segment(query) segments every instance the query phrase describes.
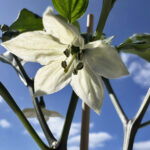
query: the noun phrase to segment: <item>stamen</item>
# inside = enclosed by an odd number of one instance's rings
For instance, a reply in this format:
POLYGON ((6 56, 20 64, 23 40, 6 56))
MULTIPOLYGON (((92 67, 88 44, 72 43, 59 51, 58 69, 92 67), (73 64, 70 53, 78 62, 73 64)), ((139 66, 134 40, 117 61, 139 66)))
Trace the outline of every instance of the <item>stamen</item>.
POLYGON ((69 57, 70 53, 70 50, 68 49, 67 48, 64 52, 65 56, 68 57, 69 57))
POLYGON ((82 60, 83 56, 83 53, 82 52, 77 54, 77 58, 78 60, 82 60))
POLYGON ((67 73, 73 62, 76 57, 76 55, 73 55, 71 60, 67 67, 64 69, 64 72, 67 73))
POLYGON ((74 75, 77 75, 78 74, 78 70, 76 69, 74 69, 73 72, 74 75))
POLYGON ((62 61, 61 66, 64 68, 68 67, 67 66, 67 62, 66 61, 62 61))
POLYGON ((82 62, 78 63, 78 64, 76 68, 77 70, 81 70, 84 66, 82 62))

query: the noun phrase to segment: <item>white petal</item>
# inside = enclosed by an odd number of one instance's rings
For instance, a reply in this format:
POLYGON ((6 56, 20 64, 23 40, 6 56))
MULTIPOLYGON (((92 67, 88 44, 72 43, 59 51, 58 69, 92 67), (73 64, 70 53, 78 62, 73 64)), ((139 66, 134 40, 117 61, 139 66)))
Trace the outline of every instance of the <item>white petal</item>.
POLYGON ((105 43, 100 40, 98 41, 92 42, 88 44, 85 46, 87 49, 85 53, 86 57, 86 60, 88 64, 94 71, 95 72, 99 73, 98 74, 107 78, 117 78, 122 76, 127 75, 129 74, 126 67, 122 61, 118 53, 115 48, 105 43))
POLYGON ((22 111, 27 118, 35 118, 36 116, 35 109, 33 108, 26 108, 22 110, 22 111))
POLYGON ((67 45, 62 44, 58 41, 49 35, 42 31, 35 31, 33 32, 28 32, 21 34, 15 38, 6 42, 2 43, 2 45, 12 53, 23 59, 27 61, 35 62, 39 62, 40 64, 45 65, 49 63, 51 61, 56 60, 63 57, 63 52, 67 47, 67 45))
POLYGON ((42 111, 45 117, 49 118, 50 117, 63 117, 61 114, 55 111, 48 110, 44 108, 43 107, 42 111))
POLYGON ((34 83, 35 91, 35 96, 41 96, 46 94, 50 94, 58 91, 65 87, 70 81, 71 79, 71 74, 72 72, 71 67, 67 73, 65 73, 63 68, 61 66, 61 62, 51 62, 49 65, 45 66, 38 70, 37 74, 36 74, 34 83))
POLYGON ((80 98, 91 108, 97 113, 99 114, 100 110, 101 107, 103 102, 104 96, 104 90, 103 83, 100 77, 93 73, 91 69, 86 66, 84 66, 84 67, 80 72, 79 70, 78 75, 73 75, 72 78, 71 84, 73 89, 80 98))
POLYGON ((68 23, 67 23, 59 17, 53 14, 52 10, 49 6, 44 13, 43 16, 43 24, 45 29, 47 33, 52 35, 60 40, 60 42, 64 43, 65 44, 77 46, 82 48, 84 43, 84 41, 82 37, 81 37, 79 32, 77 28, 74 26, 68 23))
MULTIPOLYGON (((63 117, 61 114, 55 111, 48 110, 44 108, 40 109, 42 110, 45 120, 48 121, 49 118, 52 117, 63 117)), ((27 118, 36 118, 37 116, 34 108, 26 108, 22 110, 22 111, 27 118)))

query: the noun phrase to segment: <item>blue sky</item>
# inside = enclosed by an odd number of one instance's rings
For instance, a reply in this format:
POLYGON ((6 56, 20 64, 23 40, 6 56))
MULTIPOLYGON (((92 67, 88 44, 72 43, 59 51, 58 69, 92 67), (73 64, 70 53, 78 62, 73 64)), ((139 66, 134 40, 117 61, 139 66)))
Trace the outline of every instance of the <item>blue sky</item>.
MULTIPOLYGON (((135 33, 150 33, 150 13, 149 8, 150 4, 150 0, 118 0, 115 5, 109 17, 106 25, 104 31, 108 37, 114 35, 113 45, 118 45, 128 37, 135 33)), ((112 85, 126 113, 129 118, 133 117, 137 111, 150 85, 150 64, 134 55, 121 53, 121 55, 125 63, 129 70, 130 74, 128 77, 124 77, 119 79, 111 80, 112 85)), ((90 138, 90 150, 121 150, 123 138, 123 132, 122 125, 109 98, 106 89, 105 91, 105 97, 100 116, 98 116, 95 112, 91 111, 90 138)), ((1 97, 0 98, 0 149, 7 150, 39 150, 36 144, 27 133, 18 119, 1 97)), ((14 1, 6 0, 1 0, 0 11, 0 24, 5 24, 10 25, 16 18, 21 9, 26 8, 40 15, 43 13, 47 6, 51 5, 51 0, 12 0, 14 1)), ((16 101, 20 108, 32 107, 31 99, 27 88, 20 81, 13 68, 6 64, 0 63, 0 80, 8 89, 16 101)), ((45 96, 46 105, 48 109, 57 111, 65 116, 66 111, 71 93, 71 87, 68 86, 57 93, 51 95, 45 96)), ((69 150, 78 150, 79 137, 80 131, 81 109, 81 100, 79 100, 71 130, 68 144, 69 150)), ((150 126, 147 127, 140 129, 136 136, 134 150, 150 150, 150 126)), ((93 13, 95 18, 95 27, 98 20, 102 0, 89 0, 89 6, 84 16, 80 19, 81 29, 82 32, 86 32, 86 17, 87 13, 93 13)), ((60 130, 63 124, 63 119, 51 118, 48 123, 57 138, 59 136, 60 130)), ((26 63, 25 68, 29 75, 33 77, 40 66, 39 64, 33 63, 26 63)), ((35 119, 30 120, 35 128, 44 140, 45 140, 38 123, 35 119)), ((150 120, 150 107, 145 116, 144 120, 150 120)), ((0 48, 0 54, 5 51, 1 46, 0 48)))

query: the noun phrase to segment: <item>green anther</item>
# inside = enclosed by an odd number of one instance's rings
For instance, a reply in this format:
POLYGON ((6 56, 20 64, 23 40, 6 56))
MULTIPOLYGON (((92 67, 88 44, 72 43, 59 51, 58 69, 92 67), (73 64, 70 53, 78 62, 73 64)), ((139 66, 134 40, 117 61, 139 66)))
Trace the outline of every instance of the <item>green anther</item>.
POLYGON ((76 69, 74 69, 73 72, 74 75, 77 75, 78 74, 78 70, 76 69))
POLYGON ((78 64, 76 68, 78 70, 84 69, 83 68, 84 66, 82 62, 78 63, 78 64))
POLYGON ((67 66, 67 62, 66 61, 62 61, 61 66, 64 68, 68 67, 67 66))
POLYGON ((71 52, 72 56, 74 54, 76 54, 80 52, 80 48, 78 47, 72 46, 71 48, 71 52))
POLYGON ((78 60, 82 60, 83 56, 83 53, 82 52, 77 54, 77 58, 78 60))
POLYGON ((70 50, 68 49, 67 48, 64 52, 65 56, 68 57, 69 57, 70 53, 70 50))

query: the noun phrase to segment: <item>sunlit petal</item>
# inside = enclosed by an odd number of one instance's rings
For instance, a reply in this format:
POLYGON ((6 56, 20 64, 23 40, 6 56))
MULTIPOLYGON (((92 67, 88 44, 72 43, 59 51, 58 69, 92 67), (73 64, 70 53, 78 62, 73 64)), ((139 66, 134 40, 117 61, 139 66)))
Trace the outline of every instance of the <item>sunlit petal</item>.
POLYGON ((104 96, 104 90, 103 83, 100 77, 99 77, 95 74, 94 73, 90 68, 84 66, 84 67, 80 72, 79 70, 78 75, 73 75, 72 78, 71 85, 73 89, 80 98, 91 108, 97 113, 99 114, 100 110, 101 107, 103 102, 104 96))
POLYGON ((35 96, 41 96, 46 94, 50 94, 58 91, 65 87, 70 81, 71 79, 71 70, 70 68, 66 74, 61 66, 61 62, 57 61, 59 62, 53 62, 46 66, 45 66, 38 70, 37 74, 36 74, 34 83, 35 91, 35 96))
POLYGON ((60 42, 64 43, 65 44, 69 44, 67 45, 73 44, 75 46, 79 46, 79 47, 81 46, 82 47, 84 42, 82 37, 81 37, 79 32, 77 28, 74 26, 70 24, 65 22, 64 20, 57 16, 53 14, 52 10, 49 6, 44 13, 43 16, 43 21, 44 27, 47 33, 52 35, 60 40, 60 42))
POLYGON ((65 45, 58 42, 60 41, 58 41, 49 35, 42 31, 36 31, 32 32, 28 32, 21 34, 15 38, 6 42, 2 43, 2 47, 3 46, 8 50, 19 57, 27 61, 35 62, 39 62, 40 64, 45 65, 54 60, 61 59, 63 56, 63 51, 68 47, 65 45))
POLYGON ((92 42, 88 44, 85 46, 87 49, 85 54, 86 56, 86 60, 88 64, 92 69, 93 70, 100 75, 105 77, 108 78, 117 78, 122 76, 127 75, 129 74, 118 53, 115 48, 110 46, 110 45, 105 43, 100 40, 98 41, 92 42))

